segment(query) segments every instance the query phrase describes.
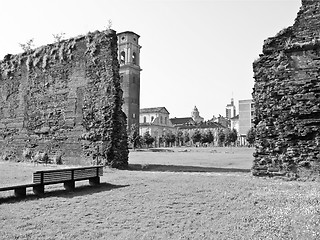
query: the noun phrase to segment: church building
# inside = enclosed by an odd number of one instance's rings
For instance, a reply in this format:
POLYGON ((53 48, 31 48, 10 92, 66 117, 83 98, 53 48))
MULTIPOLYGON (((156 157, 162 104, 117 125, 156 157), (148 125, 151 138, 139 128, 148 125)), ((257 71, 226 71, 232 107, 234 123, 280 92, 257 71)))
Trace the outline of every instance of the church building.
POLYGON ((140 110, 140 129, 139 133, 142 137, 147 131, 153 137, 158 138, 167 134, 168 133, 176 133, 176 129, 172 124, 169 118, 169 114, 168 110, 164 107, 157 107, 153 108, 144 108, 140 110))

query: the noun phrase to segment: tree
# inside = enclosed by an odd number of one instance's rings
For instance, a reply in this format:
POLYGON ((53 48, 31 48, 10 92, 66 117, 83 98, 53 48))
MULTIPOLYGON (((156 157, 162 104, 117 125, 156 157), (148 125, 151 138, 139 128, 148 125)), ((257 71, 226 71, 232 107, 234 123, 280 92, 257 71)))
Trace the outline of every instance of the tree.
POLYGON ((214 137, 211 131, 205 133, 203 133, 201 137, 201 143, 209 143, 209 144, 213 142, 214 141, 214 137))
POLYGON ((233 143, 234 144, 237 140, 238 135, 236 129, 231 129, 233 130, 227 129, 226 133, 224 134, 226 135, 225 142, 227 146, 228 144, 228 146, 233 143))
POLYGON ((111 30, 112 26, 112 20, 110 19, 108 19, 107 26, 106 25, 106 30, 111 30))
POLYGON ((24 52, 28 52, 28 51, 32 50, 32 49, 34 46, 33 41, 34 43, 34 39, 31 39, 29 40, 24 44, 19 43, 20 46, 24 52))
POLYGON ((148 131, 144 133, 143 138, 144 141, 148 148, 155 140, 150 134, 149 131, 148 131))
POLYGON ((186 143, 190 141, 189 133, 188 132, 184 132, 183 136, 183 140, 185 144, 186 143))
POLYGON ((199 130, 196 130, 193 134, 191 138, 192 139, 194 143, 199 142, 200 142, 201 138, 202 138, 201 134, 199 130))
POLYGON ((250 128, 248 132, 247 131, 246 139, 249 144, 249 146, 252 146, 255 142, 256 133, 254 128, 252 128, 254 127, 250 128))
POLYGON ((56 34, 52 34, 54 38, 54 40, 56 43, 60 43, 62 39, 63 41, 65 34, 66 33, 60 33, 56 34))
POLYGON ((223 130, 221 128, 218 133, 218 143, 220 147, 223 146, 224 142, 225 142, 226 136, 223 130))
POLYGON ((171 144, 169 143, 174 143, 176 138, 176 137, 172 132, 168 132, 164 135, 164 139, 167 145, 171 144))
POLYGON ((160 148, 161 144, 165 142, 165 139, 163 135, 159 137, 159 146, 160 148))
POLYGON ((214 141, 214 136, 212 132, 210 130, 207 134, 207 138, 209 143, 213 143, 214 141))
POLYGON ((139 130, 136 124, 132 124, 131 127, 130 131, 128 135, 129 135, 129 141, 132 145, 134 150, 136 148, 139 146, 141 147, 141 136, 139 134, 139 130))
POLYGON ((183 136, 184 134, 180 129, 177 133, 177 134, 176 138, 179 146, 183 145, 183 141, 184 137, 183 136))

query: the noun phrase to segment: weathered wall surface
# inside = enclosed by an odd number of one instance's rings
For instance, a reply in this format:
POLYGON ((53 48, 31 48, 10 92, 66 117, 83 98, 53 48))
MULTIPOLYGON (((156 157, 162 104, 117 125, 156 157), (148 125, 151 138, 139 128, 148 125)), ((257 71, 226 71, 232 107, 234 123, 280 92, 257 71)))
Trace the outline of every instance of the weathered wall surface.
POLYGON ((119 66, 117 58, 117 37, 115 31, 111 31, 89 33, 88 35, 75 38, 49 45, 18 55, 7 55, 0 63, 0 147, 7 158, 13 158, 20 157, 22 150, 27 149, 47 151, 49 155, 62 154, 67 157, 71 157, 90 161, 98 155, 100 159, 105 157, 110 165, 117 167, 126 167, 128 160, 127 138, 126 131, 126 118, 121 109, 122 103, 122 92, 119 79, 119 66))
POLYGON ((256 110, 256 119, 257 143, 254 163, 252 169, 254 175, 285 176, 292 178, 318 178, 320 171, 320 5, 319 1, 304 1, 293 26, 283 30, 276 36, 266 40, 263 47, 263 53, 253 65, 255 82, 253 94, 256 110))

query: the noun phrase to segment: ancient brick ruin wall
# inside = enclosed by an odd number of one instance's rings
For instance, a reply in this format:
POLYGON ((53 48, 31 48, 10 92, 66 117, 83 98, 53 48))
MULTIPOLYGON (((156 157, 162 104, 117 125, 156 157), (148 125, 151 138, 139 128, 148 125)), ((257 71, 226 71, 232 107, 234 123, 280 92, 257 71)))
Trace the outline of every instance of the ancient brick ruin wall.
POLYGON ((264 41, 263 52, 253 65, 255 82, 253 96, 255 102, 256 114, 255 120, 257 137, 255 158, 252 170, 253 174, 259 176, 283 176, 293 178, 302 178, 313 179, 319 177, 320 169, 320 5, 319 1, 304 1, 293 26, 283 30, 273 37, 264 41))
POLYGON ((114 167, 126 167, 128 162, 128 154, 126 128, 126 117, 122 110, 122 91, 120 87, 119 72, 119 66, 117 58, 117 37, 115 31, 110 30, 103 32, 96 32, 39 48, 19 55, 6 55, 4 60, 0 62, 0 147, 5 158, 21 158, 21 152, 28 147, 33 151, 45 151, 52 155, 63 154, 65 158, 73 158, 75 163, 81 159, 90 162, 98 155, 100 160, 107 159, 108 164, 114 167))

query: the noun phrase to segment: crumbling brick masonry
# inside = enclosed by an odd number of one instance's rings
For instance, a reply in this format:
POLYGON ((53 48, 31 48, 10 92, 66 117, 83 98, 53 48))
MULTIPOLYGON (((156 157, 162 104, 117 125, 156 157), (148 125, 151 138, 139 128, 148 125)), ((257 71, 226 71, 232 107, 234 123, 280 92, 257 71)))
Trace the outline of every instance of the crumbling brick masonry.
POLYGON ((48 152, 50 156, 63 154, 66 159, 73 159, 72 163, 96 160, 105 160, 108 165, 119 168, 126 167, 128 163, 128 155, 126 125, 126 117, 122 110, 122 92, 119 79, 119 66, 117 58, 117 37, 115 31, 109 30, 102 32, 97 31, 87 35, 59 42, 17 55, 6 55, 4 60, 0 62, 0 146, 3 156, 7 159, 13 158, 20 159, 22 151, 28 148, 35 152, 39 150, 48 152))
POLYGON ((320 166, 320 5, 319 0, 302 0, 302 5, 293 26, 280 31, 276 36, 264 41, 263 52, 253 65, 255 82, 253 94, 256 111, 256 119, 255 119, 257 139, 255 158, 252 170, 253 174, 259 176, 283 176, 293 179, 297 178, 314 179, 319 178, 320 166))

